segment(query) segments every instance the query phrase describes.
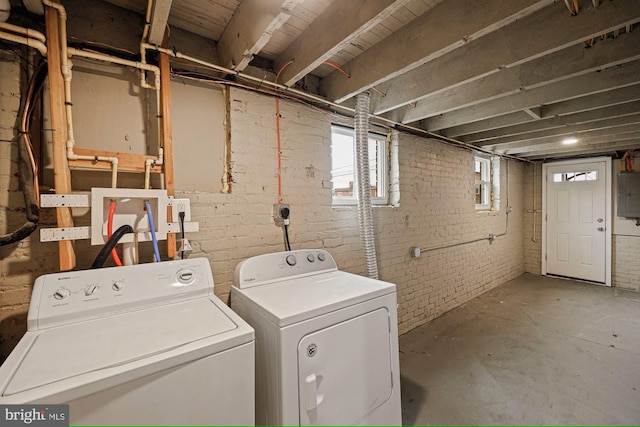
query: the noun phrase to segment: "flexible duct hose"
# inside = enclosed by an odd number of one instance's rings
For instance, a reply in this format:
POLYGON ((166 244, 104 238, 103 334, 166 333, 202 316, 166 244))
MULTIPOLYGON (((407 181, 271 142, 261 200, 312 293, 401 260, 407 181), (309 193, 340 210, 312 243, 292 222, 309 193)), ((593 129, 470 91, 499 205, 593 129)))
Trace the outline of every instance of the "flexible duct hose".
POLYGON ((356 150, 356 162, 358 182, 358 210, 359 228, 364 252, 367 275, 371 278, 378 279, 378 272, 376 256, 371 203, 371 191, 369 165, 368 140, 370 95, 368 92, 360 93, 356 98, 356 105, 354 121, 355 128, 356 150))

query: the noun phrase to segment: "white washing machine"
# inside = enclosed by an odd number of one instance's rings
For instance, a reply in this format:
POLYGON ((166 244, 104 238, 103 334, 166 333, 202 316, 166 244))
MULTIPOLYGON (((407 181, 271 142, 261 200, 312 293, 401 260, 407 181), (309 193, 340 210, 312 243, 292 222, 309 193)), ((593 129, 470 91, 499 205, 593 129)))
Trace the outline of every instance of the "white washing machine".
POLYGON ((332 256, 324 250, 299 250, 263 255, 247 259, 237 266, 231 294, 231 307, 256 330, 256 423, 268 425, 401 425, 400 384, 397 329, 396 288, 393 284, 339 271, 332 256))
POLYGON ((254 330, 213 294, 214 284, 208 260, 202 258, 131 266, 59 273, 42 276, 36 280, 28 315, 28 331, 0 369, 0 404, 46 404, 69 403, 70 425, 198 425, 233 424, 250 425, 254 423, 254 330))

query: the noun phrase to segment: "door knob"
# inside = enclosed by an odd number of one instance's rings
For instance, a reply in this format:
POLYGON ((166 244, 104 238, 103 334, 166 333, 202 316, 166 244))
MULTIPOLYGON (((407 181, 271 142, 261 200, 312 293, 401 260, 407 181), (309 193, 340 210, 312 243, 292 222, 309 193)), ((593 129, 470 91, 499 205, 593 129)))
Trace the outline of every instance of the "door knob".
POLYGON ((603 230, 604 232, 604 227, 598 227, 597 230, 602 232, 603 230))

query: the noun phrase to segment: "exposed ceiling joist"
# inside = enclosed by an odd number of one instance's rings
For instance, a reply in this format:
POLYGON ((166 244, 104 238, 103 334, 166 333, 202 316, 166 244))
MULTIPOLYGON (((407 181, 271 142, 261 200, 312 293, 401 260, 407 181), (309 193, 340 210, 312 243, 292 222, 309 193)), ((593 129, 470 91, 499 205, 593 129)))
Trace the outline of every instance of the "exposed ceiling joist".
POLYGON ((567 101, 542 106, 543 117, 549 117, 557 115, 564 115, 578 112, 587 111, 607 106, 617 105, 631 101, 640 100, 640 84, 621 88, 594 94, 567 101))
POLYGON ((290 86, 315 69, 342 49, 352 39, 359 36, 381 22, 410 0, 350 0, 346 1, 335 1, 299 36, 278 56, 274 63, 276 71, 290 60, 295 61, 282 72, 280 80, 285 86, 290 86), (345 17, 345 19, 336 19, 336 17, 345 17))
POLYGON ((172 0, 154 0, 152 9, 150 26, 149 29, 148 42, 155 45, 161 45, 163 40, 172 4, 172 0))
POLYGON ((606 69, 599 72, 594 72, 567 80, 554 83, 527 91, 522 91, 516 94, 475 105, 435 117, 426 120, 429 130, 438 130, 505 114, 529 108, 579 97, 591 93, 597 93, 640 83, 640 60, 606 69))
POLYGON ((597 8, 590 7, 576 16, 570 16, 559 2, 532 14, 429 62, 403 74, 381 87, 386 96, 374 94, 371 101, 374 113, 379 114, 416 101, 431 94, 475 80, 496 72, 505 67, 511 67, 551 53, 619 28, 637 20, 640 10, 640 3, 636 0, 617 0, 613 2, 608 2, 597 8), (459 65, 464 63, 471 64, 465 67, 459 65))
MULTIPOLYGON (((170 8, 168 24, 210 39, 216 47, 218 55, 208 53, 211 62, 265 78, 280 70, 278 83, 303 90, 352 107, 354 95, 371 89, 371 111, 392 120, 481 147, 498 151, 528 149, 522 156, 558 157, 584 152, 584 140, 574 146, 558 144, 559 136, 575 133, 583 137, 590 132, 620 132, 626 126, 636 126, 640 112, 640 0, 581 1, 578 13, 573 17, 559 0, 153 0, 158 7, 170 8), (256 53, 269 61, 254 61, 250 70, 245 69, 256 53)), ((148 0, 104 0, 140 14, 144 12, 148 0)), ((188 34, 176 31, 174 41, 177 49, 188 48, 188 34)), ((157 9, 153 32, 163 30, 168 18, 157 9)), ((98 0, 65 0, 71 6, 82 7, 98 0)), ((591 141, 586 149, 603 149, 601 144, 591 141)))
MULTIPOLYGON (((508 137, 518 137, 522 139, 526 139, 533 132, 551 129, 565 128, 571 125, 586 124, 616 117, 624 117, 636 114, 640 112, 640 100, 627 103, 567 115, 551 117, 537 121, 519 124, 483 132, 474 133, 466 135, 460 139, 464 142, 469 143, 473 143, 480 146, 490 145, 494 145, 499 138, 508 137)), ((599 125, 595 122, 594 127, 599 125)))
POLYGON ((438 57, 542 7, 549 5, 553 1, 545 0, 477 0, 469 7, 469 0, 446 0, 371 48, 366 50, 356 58, 343 66, 349 73, 350 78, 339 72, 333 72, 323 80, 322 90, 328 98, 337 102, 341 102, 363 91, 388 80, 399 76, 403 73, 438 57))
MULTIPOLYGON (((583 147, 591 145, 610 143, 615 143, 621 141, 630 141, 635 139, 637 141, 640 137, 640 124, 635 124, 622 127, 618 130, 614 128, 578 134, 579 142, 575 147, 583 147)), ((566 148, 562 142, 563 137, 560 136, 548 141, 532 144, 522 147, 511 148, 503 150, 496 150, 499 152, 514 155, 520 155, 526 153, 531 153, 538 152, 542 150, 552 150, 558 148, 566 148)))
POLYGON ((491 144, 475 144, 490 150, 510 150, 528 146, 529 145, 552 142, 563 136, 572 135, 581 135, 587 132, 600 132, 600 134, 608 134, 621 132, 625 132, 625 126, 632 126, 636 127, 640 122, 640 110, 636 110, 636 114, 626 116, 618 117, 586 123, 545 130, 519 135, 515 137, 498 138, 491 141, 491 144))
POLYGON ((419 101, 415 108, 408 108, 402 122, 408 123, 490 100, 518 92, 523 89, 530 89, 540 86, 622 63, 640 59, 640 30, 629 34, 623 34, 617 38, 599 42, 590 48, 586 48, 581 44, 575 45, 525 63, 498 72, 427 97, 419 101))
POLYGON ((218 42, 218 55, 222 64, 227 67, 239 71, 244 70, 256 54, 267 44, 273 35, 291 16, 291 9, 303 0, 243 0, 236 10, 218 42))
POLYGON ((638 148, 638 141, 633 139, 631 140, 624 140, 613 143, 609 142, 601 144, 592 144, 587 146, 583 145, 576 147, 569 148, 563 147, 551 150, 544 150, 537 152, 528 153, 518 156, 531 160, 542 160, 566 158, 581 156, 612 155, 616 152, 631 149, 638 148))
MULTIPOLYGON (((523 111, 517 111, 509 114, 488 118, 484 120, 456 125, 440 131, 440 133, 449 138, 459 138, 464 135, 496 129, 498 129, 524 123, 528 123, 536 120, 523 111)), ((420 126, 426 129, 428 128, 429 120, 420 120, 420 126)))
MULTIPOLYGON (((592 94, 565 101, 543 105, 541 108, 543 118, 574 114, 591 111, 623 104, 629 102, 640 100, 640 85, 634 85, 600 93, 592 94)), ((493 131, 527 123, 531 124, 533 120, 530 116, 520 111, 479 121, 473 122, 445 129, 442 134, 448 137, 453 137, 464 139, 463 135, 469 135, 493 131)), ((426 123, 422 125, 426 128, 426 123)))

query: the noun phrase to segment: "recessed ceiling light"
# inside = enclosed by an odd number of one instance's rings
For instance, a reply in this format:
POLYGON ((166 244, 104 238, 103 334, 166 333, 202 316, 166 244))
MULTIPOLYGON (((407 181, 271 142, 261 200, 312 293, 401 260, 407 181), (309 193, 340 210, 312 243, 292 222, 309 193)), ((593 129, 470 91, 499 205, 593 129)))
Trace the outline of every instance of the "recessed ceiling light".
POLYGON ((574 136, 569 136, 571 137, 565 137, 567 138, 563 139, 562 143, 567 145, 574 144, 578 142, 578 138, 574 136))

